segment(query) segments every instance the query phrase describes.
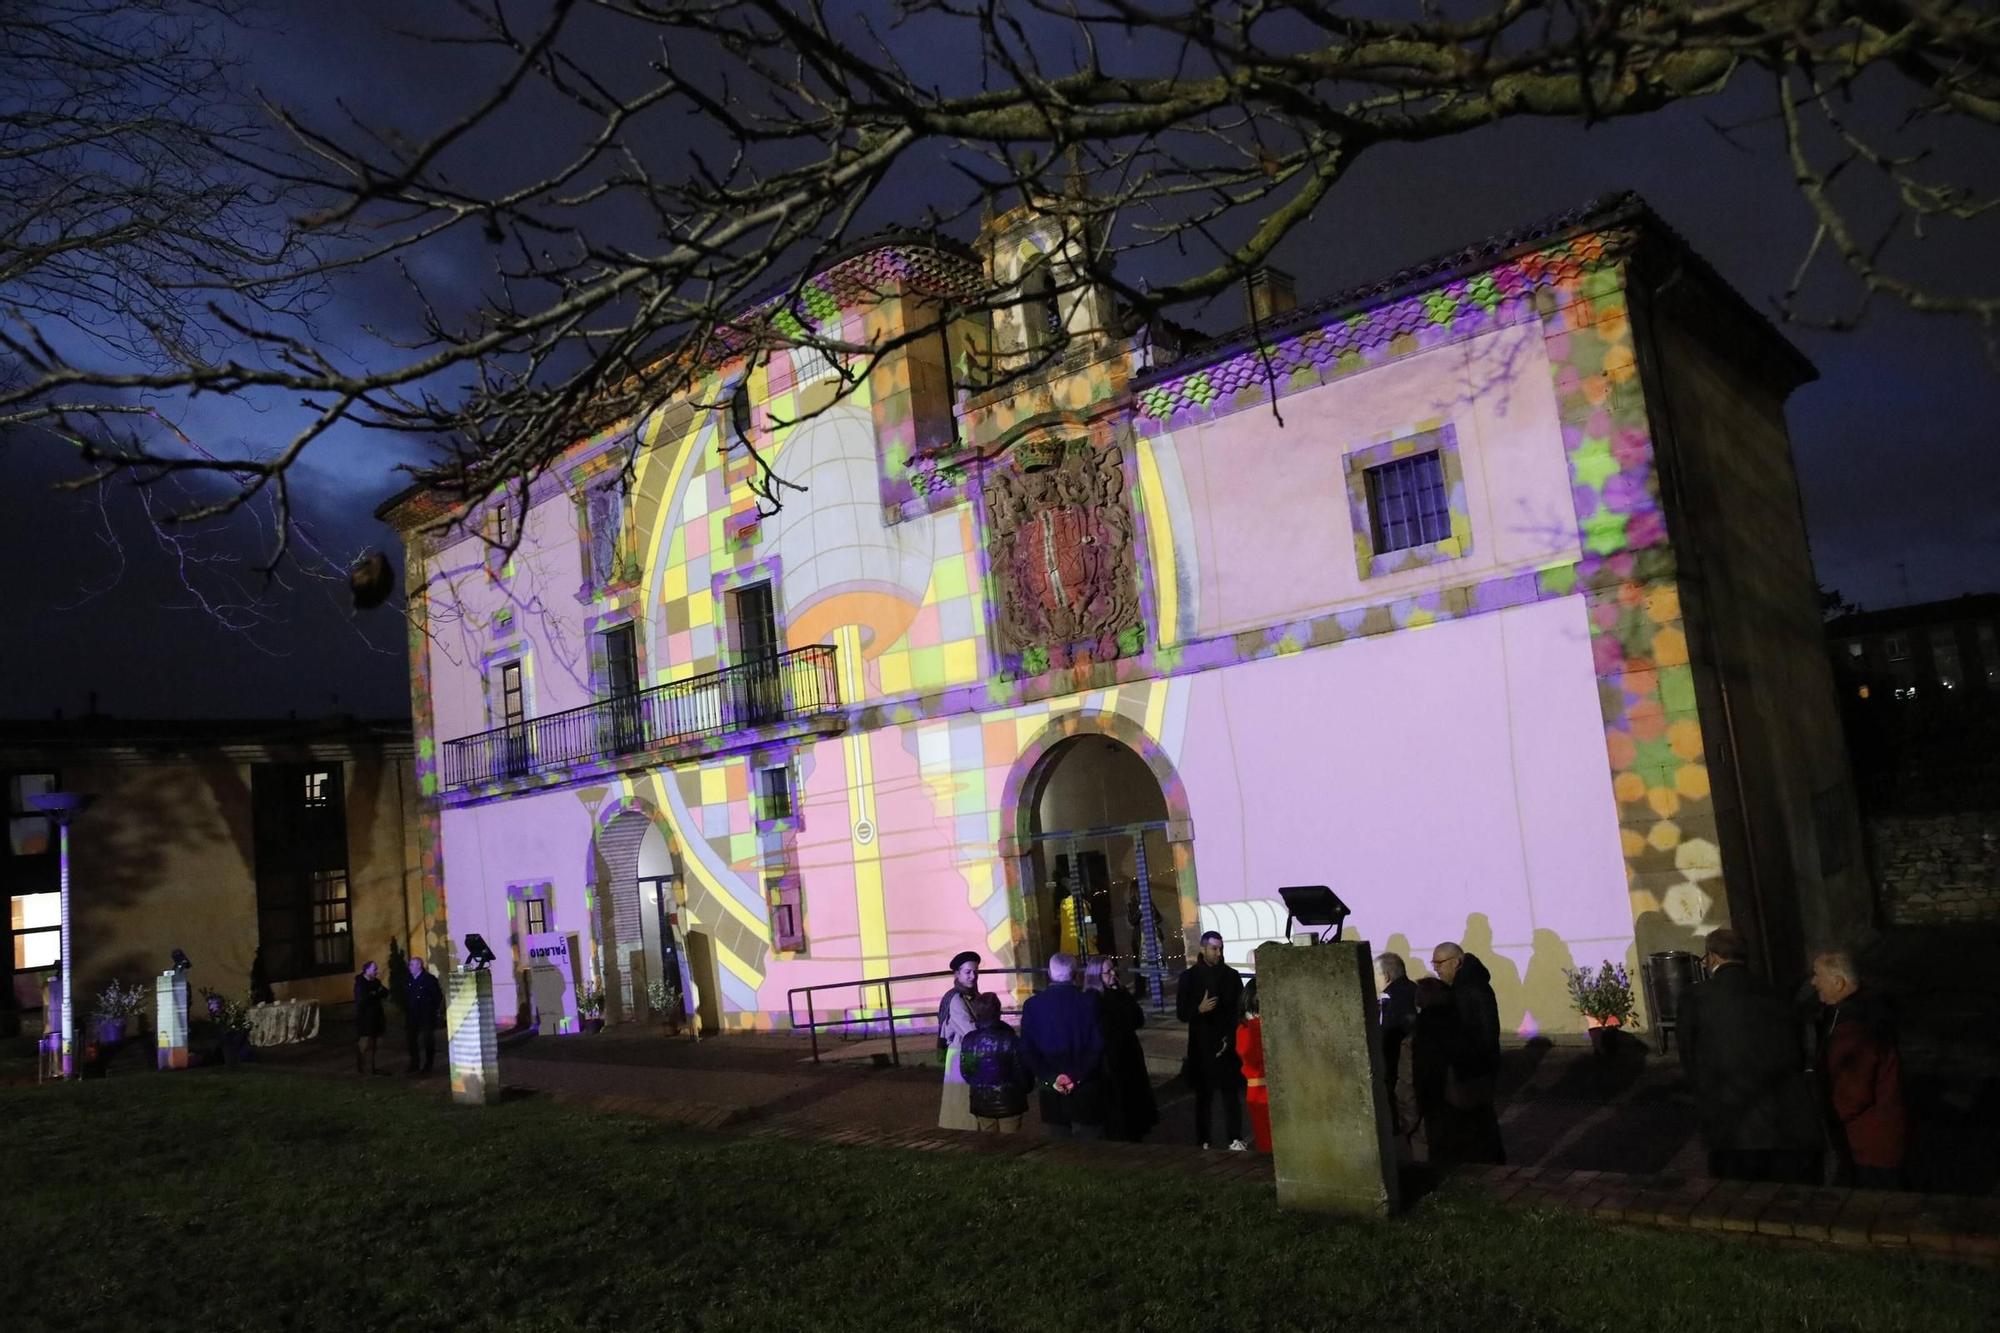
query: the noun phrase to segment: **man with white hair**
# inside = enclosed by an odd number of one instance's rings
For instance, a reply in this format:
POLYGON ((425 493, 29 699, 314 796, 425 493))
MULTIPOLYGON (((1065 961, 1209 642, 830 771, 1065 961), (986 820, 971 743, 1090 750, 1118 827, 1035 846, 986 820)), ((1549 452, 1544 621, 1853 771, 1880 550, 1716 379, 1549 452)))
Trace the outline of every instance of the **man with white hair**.
POLYGON ((1374 959, 1379 992, 1378 1013, 1384 1059, 1385 1082, 1394 1131, 1399 1136, 1412 1133, 1414 1118, 1401 1090, 1401 1056, 1404 1045, 1417 1020, 1416 985, 1408 978, 1405 960, 1395 952, 1383 952, 1374 959))
POLYGON ((1838 1183, 1863 1188, 1902 1189, 1907 1127, 1893 1011, 1875 995, 1865 993, 1852 956, 1844 951, 1826 951, 1814 958, 1811 984, 1821 1003, 1815 1067, 1832 1134, 1838 1183))
POLYGON ((1046 1131, 1056 1137, 1102 1138, 1101 1071, 1103 1048, 1096 1003, 1091 996, 1075 984, 1076 957, 1068 952, 1057 952, 1048 963, 1051 986, 1028 999, 1021 1012, 1020 1051, 1040 1088, 1040 1112, 1046 1131))

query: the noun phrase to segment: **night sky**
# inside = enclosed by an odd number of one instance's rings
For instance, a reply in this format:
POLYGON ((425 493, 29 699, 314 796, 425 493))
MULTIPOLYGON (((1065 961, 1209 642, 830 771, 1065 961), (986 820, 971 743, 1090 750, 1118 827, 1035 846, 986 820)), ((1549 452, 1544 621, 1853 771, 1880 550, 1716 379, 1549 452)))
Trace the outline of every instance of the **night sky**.
MULTIPOLYGON (((83 712, 93 691, 99 710, 123 716, 400 715, 408 710, 404 630, 393 606, 357 615, 330 574, 368 546, 401 551, 372 509, 404 483, 393 464, 418 457, 416 444, 352 430, 315 445, 297 482, 309 570, 268 589, 250 568, 268 535, 247 522, 197 544, 199 554, 238 562, 190 571, 148 531, 136 496, 121 487, 100 503, 51 491, 65 461, 44 445, 0 438, 9 630, 0 639, 1 713, 18 717, 83 712), (252 597, 223 597, 231 577, 252 597)), ((1708 120, 1756 116, 1762 100, 1737 95, 1586 131, 1568 124, 1516 124, 1439 144, 1374 150, 1278 256, 1306 301, 1619 189, 1633 188, 1760 309, 1785 287, 1812 231, 1769 126, 1752 127, 1725 144, 1708 120)), ((1822 376, 1793 396, 1788 414, 1819 579, 1870 609, 2000 588, 2000 463, 1995 462, 2000 377, 1974 326, 1877 305, 1853 334, 1788 330, 1822 376)), ((254 82, 290 103, 324 110, 337 95, 377 119, 421 129, 474 95, 465 57, 391 40, 358 15, 383 7, 312 5, 257 34, 244 48, 254 82)), ((1912 254, 1926 278, 1991 289, 1994 229, 1984 236, 1948 237, 1912 254)), ((271 410, 214 401, 179 419, 190 435, 217 444, 282 438, 287 429, 271 410)), ((350 291, 320 315, 325 328, 406 316, 393 290, 350 291)), ((920 219, 923 172, 892 178, 863 229, 920 219)), ((474 256, 459 251, 433 257, 428 281, 475 284, 474 256)), ((1241 323, 1240 302, 1228 297, 1182 318, 1209 333, 1241 323)), ((537 148, 532 120, 512 128, 524 153, 537 148)), ((1832 285, 1818 293, 1830 312, 1843 292, 1832 285)))

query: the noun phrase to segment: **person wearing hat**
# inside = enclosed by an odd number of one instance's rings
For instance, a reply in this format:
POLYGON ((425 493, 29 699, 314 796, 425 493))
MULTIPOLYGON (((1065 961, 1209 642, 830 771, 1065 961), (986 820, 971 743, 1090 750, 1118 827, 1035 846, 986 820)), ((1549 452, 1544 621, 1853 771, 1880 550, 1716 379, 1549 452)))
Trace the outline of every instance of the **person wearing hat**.
POLYGON ((977 1029, 972 1006, 978 994, 979 955, 972 951, 962 951, 949 962, 954 984, 941 1000, 938 1015, 938 1044, 944 1067, 944 1075, 938 1124, 940 1128, 975 1130, 980 1127, 970 1107, 970 1090, 962 1069, 961 1044, 965 1036, 977 1029))

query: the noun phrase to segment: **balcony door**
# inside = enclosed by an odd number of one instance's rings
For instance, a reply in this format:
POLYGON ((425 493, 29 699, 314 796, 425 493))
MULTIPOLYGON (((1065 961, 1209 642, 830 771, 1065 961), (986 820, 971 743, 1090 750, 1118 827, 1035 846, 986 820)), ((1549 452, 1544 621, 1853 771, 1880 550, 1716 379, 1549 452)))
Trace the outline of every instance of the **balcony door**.
POLYGON ((633 624, 627 623, 608 630, 601 635, 606 702, 602 740, 603 747, 613 753, 625 753, 642 747, 644 743, 635 629, 633 624))
POLYGON ((528 771, 531 761, 529 738, 525 724, 525 703, 522 666, 518 661, 502 664, 500 675, 500 702, 501 724, 504 729, 501 736, 501 770, 504 775, 517 776, 528 771))
POLYGON ((739 722, 743 725, 757 725, 777 720, 784 712, 779 667, 780 646, 772 586, 768 581, 748 585, 732 593, 732 603, 739 654, 737 704, 739 722))

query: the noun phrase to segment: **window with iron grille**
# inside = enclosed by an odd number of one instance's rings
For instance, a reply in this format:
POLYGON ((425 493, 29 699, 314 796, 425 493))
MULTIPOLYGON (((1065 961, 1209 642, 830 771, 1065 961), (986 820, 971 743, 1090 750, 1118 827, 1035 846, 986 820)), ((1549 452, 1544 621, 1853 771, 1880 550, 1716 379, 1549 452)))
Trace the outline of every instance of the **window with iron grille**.
POLYGON ((758 770, 759 820, 769 822, 790 818, 794 812, 791 776, 788 766, 781 765, 758 770))
POLYGON ((530 897, 522 900, 524 934, 538 934, 548 932, 548 906, 547 899, 543 897, 530 897))
POLYGON ((326 806, 328 799, 328 789, 331 779, 331 774, 323 770, 310 770, 304 774, 304 802, 308 807, 321 808, 326 806))
POLYGON ((1364 470, 1373 549, 1376 555, 1443 541, 1451 537, 1451 516, 1441 453, 1434 451, 1384 462, 1364 470))

